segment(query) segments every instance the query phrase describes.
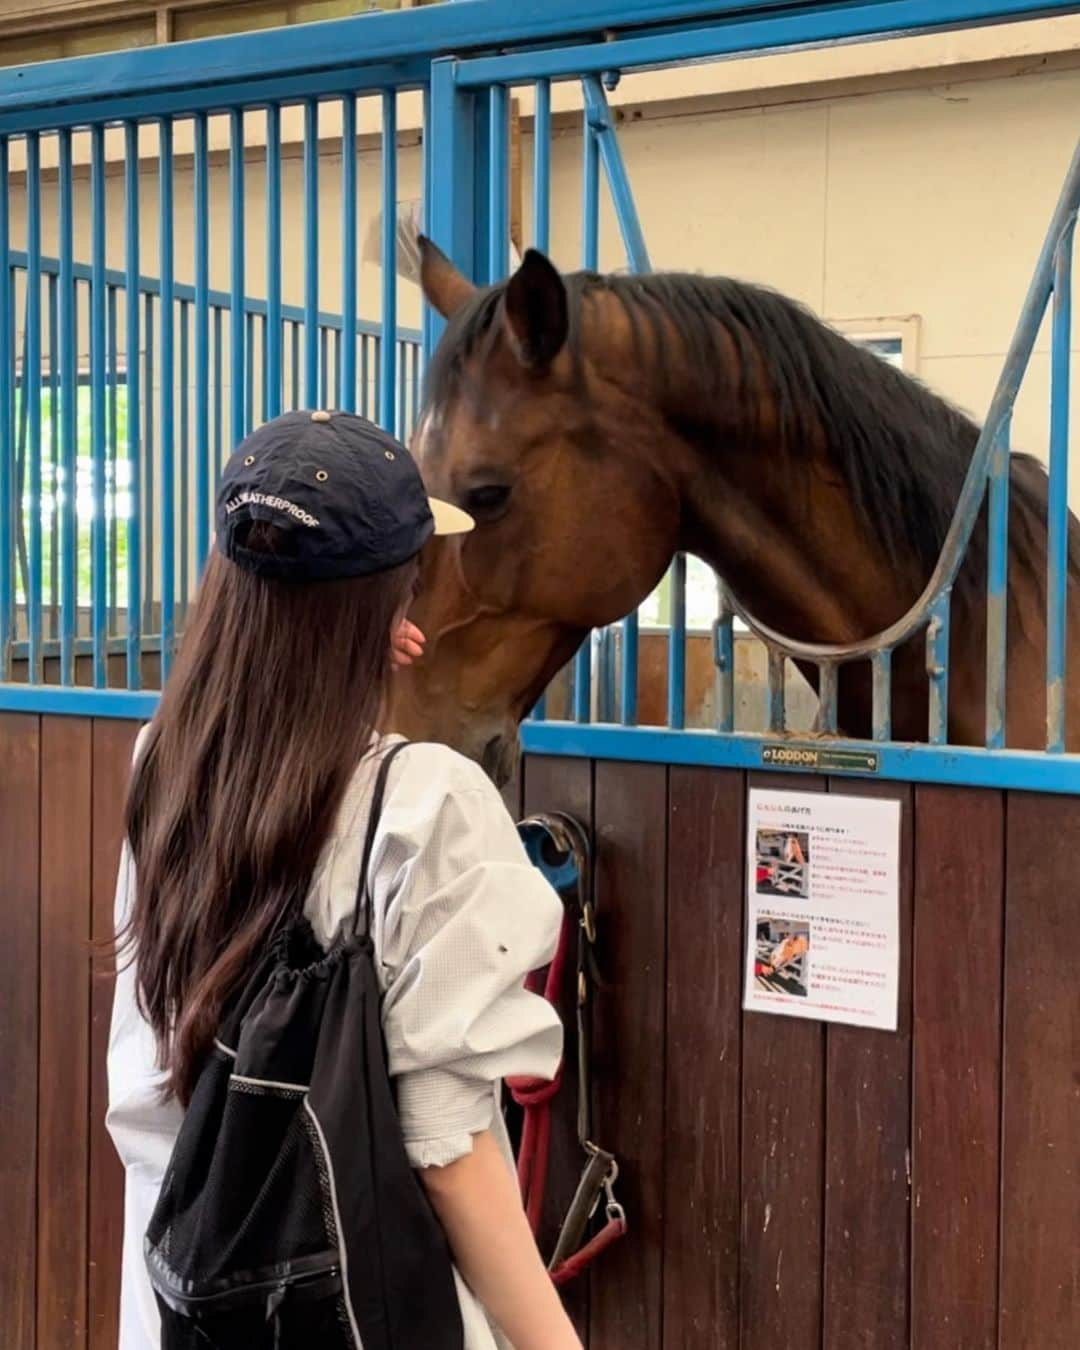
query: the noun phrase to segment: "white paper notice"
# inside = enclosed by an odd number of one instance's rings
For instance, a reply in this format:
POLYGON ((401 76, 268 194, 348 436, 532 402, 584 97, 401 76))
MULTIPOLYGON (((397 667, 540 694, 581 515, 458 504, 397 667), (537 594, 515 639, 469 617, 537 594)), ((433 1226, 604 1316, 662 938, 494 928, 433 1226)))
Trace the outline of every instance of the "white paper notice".
POLYGON ((753 789, 749 791, 747 964, 744 1007, 749 1010, 895 1030, 898 1022, 900 802, 836 795, 753 789))

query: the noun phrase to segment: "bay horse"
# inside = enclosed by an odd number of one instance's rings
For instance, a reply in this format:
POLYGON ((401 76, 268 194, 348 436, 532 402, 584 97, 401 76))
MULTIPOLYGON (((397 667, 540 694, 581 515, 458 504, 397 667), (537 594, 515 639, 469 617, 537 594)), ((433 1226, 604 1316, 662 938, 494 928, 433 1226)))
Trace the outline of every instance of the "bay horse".
MULTIPOLYGON (((794 639, 845 644, 880 632, 909 610, 936 563, 979 431, 973 421, 924 386, 839 335, 796 302, 754 284, 690 274, 561 275, 543 254, 530 250, 510 280, 479 290, 429 241, 423 240, 421 281, 425 297, 449 322, 431 361, 413 447, 430 491, 463 506, 478 522, 471 536, 431 543, 423 556, 415 619, 428 636, 427 655, 397 679, 392 721, 408 736, 444 740, 481 762, 496 779, 506 778, 516 758, 517 725, 592 628, 612 623, 637 607, 660 581, 677 550, 703 558, 753 616, 794 639)), ((1037 460, 1013 454, 1010 469, 1007 744, 1018 749, 1045 746, 1046 547, 1047 475, 1037 460)), ((958 744, 984 744, 986 641, 986 504, 952 595, 949 740, 958 744)), ((925 741, 929 719, 924 639, 922 633, 893 656, 893 738, 925 741)), ((872 706, 868 662, 840 668, 838 718, 842 734, 869 736, 872 706)), ((1080 750, 1080 679, 1068 689, 1068 748, 1080 750)), ((1069 593, 1069 670, 1080 670, 1078 592, 1069 593)), ((1080 524, 1069 518, 1069 574, 1080 573, 1080 524)))

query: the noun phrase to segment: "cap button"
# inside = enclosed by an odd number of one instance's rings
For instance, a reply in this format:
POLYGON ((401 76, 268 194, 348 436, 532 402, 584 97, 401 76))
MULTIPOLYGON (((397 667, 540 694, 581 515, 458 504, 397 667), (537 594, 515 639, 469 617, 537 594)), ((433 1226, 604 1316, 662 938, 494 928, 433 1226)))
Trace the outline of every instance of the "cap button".
POLYGON ((331 415, 329 411, 321 410, 311 412, 311 421, 316 422, 324 423, 331 421, 331 415))

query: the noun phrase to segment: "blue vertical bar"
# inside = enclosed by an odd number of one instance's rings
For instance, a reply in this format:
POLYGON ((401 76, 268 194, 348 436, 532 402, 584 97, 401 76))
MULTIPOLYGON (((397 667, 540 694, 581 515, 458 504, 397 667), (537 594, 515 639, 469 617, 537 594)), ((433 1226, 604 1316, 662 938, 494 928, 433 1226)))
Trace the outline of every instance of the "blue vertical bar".
POLYGON ((872 734, 875 741, 884 742, 891 738, 891 650, 875 652, 871 659, 872 671, 872 734))
POLYGON ((333 331, 333 356, 332 361, 334 373, 334 388, 332 396, 333 406, 339 409, 343 408, 342 354, 342 330, 338 328, 333 331))
POLYGON ((291 334, 291 392, 290 409, 296 409, 301 406, 300 389, 300 352, 301 332, 299 323, 295 322, 290 324, 291 334))
POLYGON ((154 579, 155 471, 155 342, 154 297, 148 292, 144 298, 143 332, 144 350, 143 373, 143 426, 141 480, 143 492, 142 511, 142 574, 145 580, 142 597, 143 603, 142 630, 151 633, 157 631, 153 607, 154 579))
MULTIPOLYGON (((426 159, 427 197, 425 204, 425 226, 430 236, 456 265, 473 275, 476 241, 481 232, 476 209, 476 97, 457 88, 454 75, 455 62, 451 57, 432 62, 431 72, 429 120, 430 142, 426 159)), ((446 326, 441 317, 427 308, 427 321, 425 325, 426 357, 446 326)))
POLYGON ((1047 660, 1047 748, 1050 753, 1063 753, 1066 739, 1067 622, 1069 529, 1068 486, 1070 365, 1072 317, 1071 280, 1075 214, 1057 244, 1054 261, 1053 298, 1051 344, 1051 404, 1048 527, 1047 660))
POLYGON ((360 355, 361 359, 360 388, 360 411, 365 417, 369 416, 370 399, 369 392, 369 352, 371 340, 368 334, 364 334, 361 339, 360 355))
POLYGON ((834 662, 824 662, 819 665, 819 730, 826 734, 835 734, 837 730, 838 708, 838 665, 834 662))
POLYGON ((282 412, 282 346, 283 328, 281 316, 281 139, 280 106, 271 103, 267 109, 266 181, 267 295, 266 380, 267 384, 266 418, 276 418, 282 412))
POLYGON ((244 341, 244 267, 246 243, 244 227, 245 199, 244 123, 242 109, 232 109, 229 116, 230 134, 230 377, 231 442, 235 446, 243 439, 245 432, 245 408, 244 385, 245 370, 244 341))
POLYGON ((929 681, 929 719, 928 738, 931 744, 940 745, 947 743, 948 732, 950 620, 951 610, 951 590, 946 590, 931 608, 926 637, 927 674, 929 681))
POLYGON ((107 438, 108 465, 107 472, 108 508, 107 513, 108 535, 108 631, 110 635, 117 632, 118 590, 118 524, 117 501, 119 357, 118 338, 117 288, 110 283, 107 288, 108 419, 107 438))
POLYGON ((189 562, 191 526, 190 481, 191 477, 190 442, 190 301, 182 300, 179 305, 179 395, 180 399, 179 420, 179 509, 180 535, 178 543, 179 563, 179 593, 181 607, 185 611, 190 598, 190 575, 189 562))
POLYGON ((171 668, 175 636, 175 359, 174 343, 175 323, 174 304, 173 125, 171 117, 161 119, 159 160, 160 382, 161 444, 160 453, 161 552, 160 565, 161 605, 161 675, 164 683, 171 668))
POLYGON ((246 316, 245 364, 244 435, 250 434, 254 427, 255 387, 255 315, 249 312, 246 316))
POLYGON ((60 351, 62 496, 60 529, 61 539, 61 607, 60 672, 62 685, 72 685, 75 680, 75 644, 77 632, 77 572, 78 550, 77 519, 77 422, 78 393, 76 296, 73 263, 73 169, 71 132, 66 129, 59 131, 58 188, 59 198, 58 246, 59 256, 58 318, 60 351))
POLYGON ((25 510, 29 515, 28 532, 27 610, 28 614, 30 682, 39 683, 43 680, 41 610, 42 594, 41 445, 41 238, 40 139, 36 131, 26 136, 27 277, 25 358, 22 383, 24 408, 26 412, 28 477, 25 510))
POLYGON ((107 414, 106 383, 106 204, 104 126, 96 123, 91 129, 91 253, 90 354, 92 487, 91 552, 91 620, 94 688, 104 688, 107 684, 107 572, 106 420, 107 414))
POLYGON ((318 370, 318 328, 317 324, 319 283, 318 263, 318 103, 313 98, 304 102, 304 318, 305 364, 304 394, 308 407, 317 408, 319 401, 318 370))
MULTIPOLYGON (((432 103, 430 86, 425 84, 422 97, 422 190, 421 217, 423 228, 428 235, 433 237, 433 208, 432 103)), ((421 337, 423 356, 425 363, 434 345, 433 312, 431 305, 423 303, 421 318, 421 337)))
POLYGON ((141 615, 142 595, 141 544, 140 399, 141 388, 139 358, 140 337, 139 294, 139 195, 138 124, 128 121, 125 125, 125 272, 127 387, 127 441, 128 507, 126 521, 127 558, 127 622, 126 667, 128 689, 141 688, 141 615))
POLYGON ((986 706, 985 738, 988 748, 1003 748, 1006 740, 1008 563, 1009 474, 1011 417, 1011 412, 1003 418, 991 459, 989 484, 986 706))
POLYGON ((224 339, 223 308, 216 304, 213 308, 213 387, 214 391, 213 412, 213 466, 212 489, 216 491, 224 461, 224 339))
POLYGON ((713 627, 713 656, 715 671, 715 723, 717 731, 727 733, 734 731, 734 672, 735 664, 733 614, 728 594, 722 580, 717 576, 718 612, 713 627))
POLYGON ((260 331, 261 351, 261 380, 262 384, 261 417, 263 422, 270 420, 269 407, 270 403, 268 378, 269 370, 268 342, 269 338, 269 322, 264 314, 261 323, 260 331))
POLYGON ((767 655, 767 711, 768 729, 771 735, 779 735, 784 733, 786 724, 786 663, 784 655, 769 648, 767 655))
POLYGON ((394 431, 396 412, 395 363, 394 357, 397 323, 397 112, 396 92, 387 89, 382 96, 382 308, 381 314, 382 354, 380 377, 379 421, 386 430, 394 431))
POLYGON ((197 113, 194 120, 194 262, 195 284, 194 320, 194 423, 195 571, 200 574, 209 549, 211 512, 210 387, 209 226, 209 179, 207 118, 205 113, 197 113))
POLYGON ((670 577, 672 591, 671 618, 668 640, 668 724, 671 729, 682 730, 685 726, 686 640, 686 554, 677 553, 673 559, 670 577))
MULTIPOLYGON (((583 148, 582 263, 586 271, 596 270, 598 253, 599 179, 597 145, 586 118, 584 127, 583 148)), ((574 663, 575 720, 587 721, 591 698, 591 642, 586 642, 579 651, 574 663)))
POLYGON ((505 86, 495 85, 489 89, 489 177, 488 181, 489 247, 487 278, 492 285, 506 276, 509 252, 509 161, 508 98, 505 86))
POLYGON ((49 380, 49 436, 50 458, 49 493, 49 636, 54 640, 58 638, 60 553, 59 546, 59 516, 61 493, 60 439, 59 430, 59 350, 58 279, 56 273, 50 273, 47 282, 48 312, 49 380))
POLYGON ((533 224, 533 236, 535 247, 546 254, 550 246, 550 191, 551 169, 551 99, 550 82, 545 79, 537 82, 535 89, 534 125, 533 224))
POLYGON ((323 409, 330 407, 329 330, 323 325, 319 330, 320 366, 320 390, 318 402, 318 406, 323 409))
POLYGON ((346 411, 356 410, 357 255, 357 112, 355 95, 349 94, 343 99, 342 108, 342 285, 343 289, 339 406, 346 411))
POLYGON ((12 673, 12 650, 14 639, 14 417, 13 304, 10 261, 9 143, 7 137, 0 135, 0 681, 10 681, 12 673))

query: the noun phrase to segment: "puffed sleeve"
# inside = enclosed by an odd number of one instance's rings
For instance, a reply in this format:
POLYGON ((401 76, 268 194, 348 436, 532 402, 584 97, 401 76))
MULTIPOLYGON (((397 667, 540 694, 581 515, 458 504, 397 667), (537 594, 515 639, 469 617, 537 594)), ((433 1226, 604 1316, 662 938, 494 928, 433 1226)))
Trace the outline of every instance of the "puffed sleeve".
POLYGON ((402 754, 403 766, 385 805, 371 864, 376 946, 385 981, 384 1024, 391 1076, 396 1080, 401 1125, 411 1162, 417 1167, 445 1166, 471 1151, 473 1136, 492 1125, 499 1079, 515 1074, 552 1079, 562 1052, 562 1028, 556 1013, 545 1000, 524 990, 525 975, 551 961, 563 913, 558 897, 527 859, 513 823, 494 787, 477 767, 442 747, 416 746, 402 754))

